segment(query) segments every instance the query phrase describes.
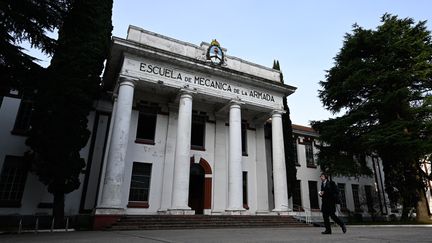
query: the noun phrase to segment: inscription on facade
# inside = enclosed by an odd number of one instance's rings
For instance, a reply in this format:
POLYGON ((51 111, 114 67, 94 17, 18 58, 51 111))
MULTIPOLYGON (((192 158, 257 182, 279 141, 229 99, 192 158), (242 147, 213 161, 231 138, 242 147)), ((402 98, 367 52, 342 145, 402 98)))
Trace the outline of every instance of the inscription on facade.
POLYGON ((207 77, 197 76, 199 75, 192 76, 188 74, 180 72, 176 70, 170 68, 164 67, 158 65, 141 62, 140 65, 140 71, 153 75, 157 75, 163 77, 169 78, 175 80, 182 81, 187 83, 191 83, 205 87, 240 95, 247 96, 258 99, 265 100, 271 102, 275 102, 273 95, 267 93, 254 90, 248 90, 238 87, 234 87, 230 84, 226 82, 222 81, 213 80, 207 77))

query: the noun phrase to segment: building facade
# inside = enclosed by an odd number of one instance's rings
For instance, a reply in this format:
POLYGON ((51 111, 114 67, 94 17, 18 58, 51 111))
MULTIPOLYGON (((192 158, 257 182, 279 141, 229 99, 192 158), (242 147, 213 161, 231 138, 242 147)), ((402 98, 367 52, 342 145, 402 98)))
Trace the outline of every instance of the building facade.
MULTIPOLYGON (((108 225, 122 215, 162 214, 251 215, 290 214, 320 216, 319 210, 320 170, 316 163, 316 139, 318 135, 310 128, 294 125, 293 129, 297 162, 297 184, 292 198, 288 200, 281 115, 284 113, 282 100, 297 88, 281 83, 279 71, 227 55, 227 51, 216 40, 197 46, 131 26, 126 39, 113 37, 111 53, 106 65, 104 80, 107 96, 95 102, 95 110, 90 114, 88 126, 92 133, 91 139, 81 153, 87 164, 81 178, 82 186, 66 196, 65 211, 67 215, 89 214, 94 216, 96 228, 108 225)), ((13 91, 3 96, 0 110, 0 131, 4 139, 0 143, 0 166, 1 170, 0 193, 0 215, 32 215, 51 214, 52 197, 34 175, 29 173, 22 160, 23 153, 29 149, 24 144, 31 114, 31 100, 18 92, 13 91)), ((370 163, 374 170, 376 178, 334 178, 343 196, 342 212, 354 212, 368 216, 363 200, 370 207, 371 201, 379 202, 381 214, 389 214, 388 201, 384 192, 382 168, 378 160, 371 158, 370 163)))
MULTIPOLYGON (((367 165, 372 169, 373 173, 372 177, 363 176, 358 178, 348 177, 333 177, 332 180, 335 181, 339 189, 341 202, 338 208, 338 213, 342 216, 347 217, 351 217, 355 220, 369 220, 386 217, 391 214, 397 212, 396 208, 392 208, 384 187, 384 174, 381 162, 378 158, 367 157, 367 165)), ((321 182, 319 178, 321 170, 317 164, 316 159, 319 148, 317 139, 319 135, 312 128, 297 125, 293 125, 294 144, 297 161, 297 183, 293 193, 293 210, 297 212, 302 212, 317 221, 321 216, 320 211, 321 202, 318 196, 318 191, 320 190, 321 182)))
POLYGON ((95 215, 103 221, 124 214, 194 214, 198 213, 209 214, 279 213, 288 212, 288 204, 281 116, 284 112, 282 98, 294 92, 295 88, 281 83, 278 71, 226 55, 226 51, 215 41, 197 46, 152 33, 136 27, 129 27, 127 39, 113 38, 112 52, 105 73, 105 85, 113 87, 116 95, 108 138, 106 161, 103 166, 95 215), (264 127, 268 119, 272 119, 272 151, 267 150, 264 127), (274 194, 269 196, 269 186, 274 187, 274 194))

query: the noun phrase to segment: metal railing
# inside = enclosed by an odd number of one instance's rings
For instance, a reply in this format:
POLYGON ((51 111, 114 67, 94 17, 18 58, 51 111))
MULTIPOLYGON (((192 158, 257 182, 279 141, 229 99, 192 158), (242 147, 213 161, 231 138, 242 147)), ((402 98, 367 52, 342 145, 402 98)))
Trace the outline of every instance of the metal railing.
POLYGON ((295 204, 293 204, 293 208, 297 208, 302 210, 298 210, 298 211, 288 207, 290 206, 288 205, 283 205, 281 206, 287 207, 289 211, 293 211, 297 212, 297 215, 293 217, 301 221, 303 221, 307 224, 312 224, 312 212, 311 208, 310 208, 295 204))
POLYGON ((23 229, 23 218, 20 218, 20 219, 18 223, 18 228, 17 233, 20 234, 26 232, 33 232, 36 234, 40 232, 63 232, 74 231, 74 229, 69 229, 70 221, 70 217, 65 217, 65 228, 55 229, 55 219, 56 218, 52 217, 49 227, 41 228, 40 225, 40 219, 39 221, 40 216, 35 216, 34 225, 34 227, 25 227, 28 229, 23 229))

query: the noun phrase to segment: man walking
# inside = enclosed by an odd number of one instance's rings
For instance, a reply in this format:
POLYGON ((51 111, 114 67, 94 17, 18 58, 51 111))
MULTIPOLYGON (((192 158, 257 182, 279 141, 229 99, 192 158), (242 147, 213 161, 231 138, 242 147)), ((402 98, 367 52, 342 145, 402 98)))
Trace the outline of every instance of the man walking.
POLYGON ((346 233, 346 228, 344 223, 335 215, 336 209, 336 202, 338 202, 338 190, 335 182, 328 180, 328 175, 322 173, 320 177, 321 181, 322 181, 321 190, 318 195, 322 198, 322 204, 321 211, 323 215, 325 230, 322 234, 331 234, 331 228, 330 224, 329 217, 331 217, 333 221, 337 223, 342 229, 343 233, 346 233))

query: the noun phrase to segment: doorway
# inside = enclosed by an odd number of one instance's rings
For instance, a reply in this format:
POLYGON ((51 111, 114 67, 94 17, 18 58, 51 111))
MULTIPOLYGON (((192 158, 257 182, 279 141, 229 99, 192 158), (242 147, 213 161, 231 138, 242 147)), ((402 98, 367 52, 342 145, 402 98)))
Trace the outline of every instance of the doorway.
POLYGON ((204 206, 204 190, 205 172, 204 168, 199 164, 193 163, 191 163, 190 173, 189 190, 189 206, 193 210, 195 210, 195 214, 203 214, 204 206))

